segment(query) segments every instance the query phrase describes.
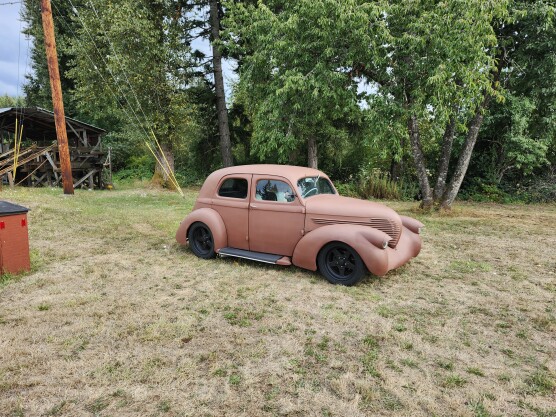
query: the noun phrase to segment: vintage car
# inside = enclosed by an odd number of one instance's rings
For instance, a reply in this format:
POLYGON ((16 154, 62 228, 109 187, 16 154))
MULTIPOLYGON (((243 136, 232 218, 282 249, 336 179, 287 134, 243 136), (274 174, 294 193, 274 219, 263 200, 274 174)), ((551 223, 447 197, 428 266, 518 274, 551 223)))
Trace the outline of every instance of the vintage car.
POLYGON ((348 285, 356 284, 368 271, 380 276, 404 264, 419 253, 421 248, 420 232, 423 224, 414 219, 400 215, 382 204, 340 196, 327 175, 318 170, 304 167, 277 165, 246 165, 221 169, 208 176, 201 189, 193 210, 181 223, 176 234, 177 241, 182 245, 188 244, 195 255, 205 259, 228 256, 281 265, 293 265, 313 271, 318 270, 330 283, 348 285))

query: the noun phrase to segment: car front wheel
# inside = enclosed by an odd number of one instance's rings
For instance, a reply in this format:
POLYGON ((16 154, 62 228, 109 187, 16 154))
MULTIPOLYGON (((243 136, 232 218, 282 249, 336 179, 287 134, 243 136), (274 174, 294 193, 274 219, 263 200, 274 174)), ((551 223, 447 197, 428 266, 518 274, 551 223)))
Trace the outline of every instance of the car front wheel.
POLYGON ((205 224, 201 222, 196 222, 191 225, 188 234, 189 245, 194 254, 199 257, 205 259, 210 259, 215 257, 216 255, 214 248, 214 240, 210 228, 205 224))
POLYGON ((366 273, 366 268, 361 258, 355 250, 346 244, 339 242, 331 242, 324 247, 320 252, 317 259, 318 268, 320 272, 330 283, 350 286, 355 284, 363 278, 366 273))

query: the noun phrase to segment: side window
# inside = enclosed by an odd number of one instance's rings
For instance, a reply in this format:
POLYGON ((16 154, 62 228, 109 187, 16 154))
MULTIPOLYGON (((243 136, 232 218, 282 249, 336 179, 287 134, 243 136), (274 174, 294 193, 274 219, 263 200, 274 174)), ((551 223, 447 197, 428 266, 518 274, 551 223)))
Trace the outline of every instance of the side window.
POLYGON ((285 202, 286 203, 294 201, 295 195, 292 189, 289 184, 283 181, 266 179, 257 181, 256 190, 256 194, 255 196, 256 200, 261 200, 281 202, 285 202))
POLYGON ((248 193, 248 181, 243 178, 229 178, 224 181, 221 186, 218 192, 219 196, 232 198, 245 199, 248 193))

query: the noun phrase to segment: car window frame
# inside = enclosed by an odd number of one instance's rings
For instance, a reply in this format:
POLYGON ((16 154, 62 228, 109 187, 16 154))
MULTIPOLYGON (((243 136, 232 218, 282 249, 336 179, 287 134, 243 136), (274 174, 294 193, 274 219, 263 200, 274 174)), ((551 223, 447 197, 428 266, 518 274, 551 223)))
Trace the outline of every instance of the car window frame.
POLYGON ((252 178, 251 202, 255 204, 277 204, 280 206, 287 206, 296 205, 303 206, 296 190, 288 179, 284 177, 274 175, 256 174, 252 178), (257 185, 258 181, 265 181, 263 180, 280 181, 288 185, 294 194, 295 196, 293 200, 289 202, 285 201, 261 200, 256 198, 257 185))
POLYGON ((245 175, 247 174, 230 174, 221 178, 215 190, 215 197, 221 199, 232 201, 249 201, 250 197, 251 188, 251 184, 252 174, 245 175), (225 181, 231 179, 239 179, 247 181, 247 189, 246 196, 242 198, 235 197, 223 196, 219 194, 221 188, 225 181))
MULTIPOLYGON (((321 175, 317 175, 322 179, 326 179, 334 192, 333 194, 325 193, 327 194, 316 194, 319 195, 335 195, 339 196, 340 194, 332 181, 327 175, 321 175)), ((316 175, 304 175, 306 176, 299 177, 296 181, 296 186, 295 190, 296 194, 300 200, 305 201, 309 198, 313 196, 303 197, 302 197, 300 192, 297 186, 297 183, 302 179, 310 177, 316 177, 316 175)))

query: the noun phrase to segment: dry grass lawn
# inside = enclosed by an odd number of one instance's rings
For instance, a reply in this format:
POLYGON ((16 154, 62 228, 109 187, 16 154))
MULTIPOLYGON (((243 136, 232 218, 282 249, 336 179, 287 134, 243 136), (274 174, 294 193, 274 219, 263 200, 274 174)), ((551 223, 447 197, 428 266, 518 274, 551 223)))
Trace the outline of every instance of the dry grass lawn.
POLYGON ((0 276, 0 416, 509 416, 556 416, 556 207, 552 205, 508 206, 489 204, 461 204, 451 216, 419 215, 413 203, 389 203, 399 212, 417 217, 427 225, 422 254, 404 267, 381 278, 370 276, 352 289, 330 285, 317 274, 295 268, 277 267, 232 259, 200 260, 174 242, 176 226, 192 207, 197 191, 189 189, 184 200, 175 194, 143 188, 96 192, 78 191, 74 197, 64 197, 59 189, 28 189, 4 190, 0 197, 32 208, 29 217, 33 272, 19 277, 0 276))

